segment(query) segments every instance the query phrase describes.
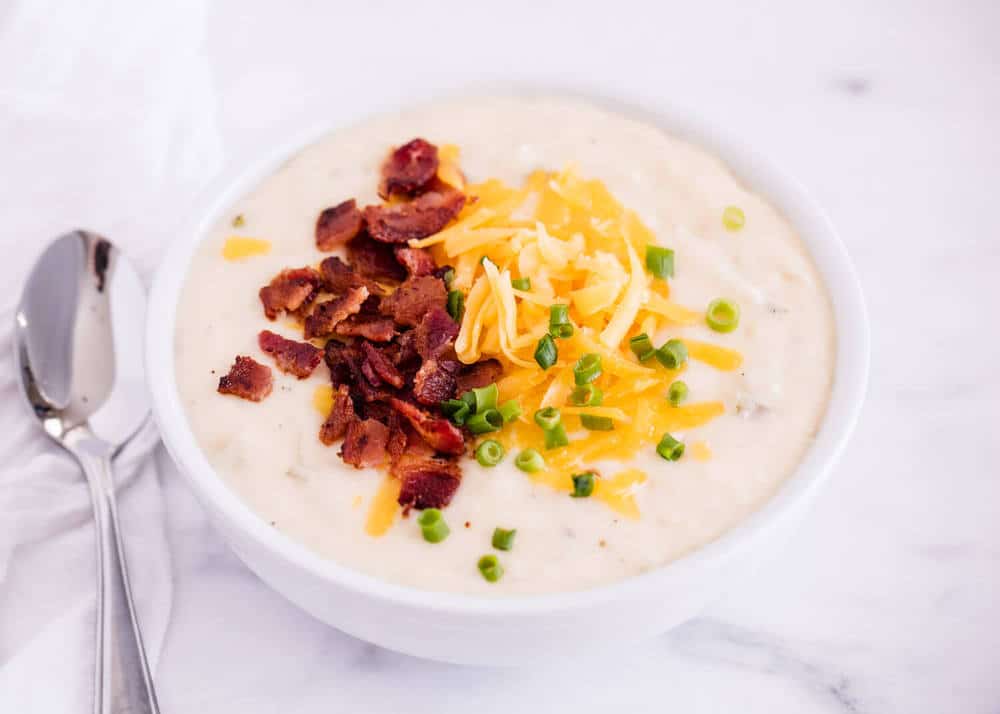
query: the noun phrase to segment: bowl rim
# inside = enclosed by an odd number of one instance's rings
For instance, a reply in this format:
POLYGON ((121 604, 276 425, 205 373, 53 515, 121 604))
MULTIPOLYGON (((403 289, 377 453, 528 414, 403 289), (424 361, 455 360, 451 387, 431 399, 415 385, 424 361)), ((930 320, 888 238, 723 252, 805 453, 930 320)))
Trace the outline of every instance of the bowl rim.
POLYGON ((713 152, 743 182, 778 208, 796 228, 821 276, 833 306, 837 352, 828 404, 815 437, 795 469, 763 506, 720 536, 673 561, 632 577, 584 589, 525 595, 486 595, 425 590, 386 581, 323 557, 266 524, 217 474, 196 442, 182 406, 175 379, 174 330, 177 306, 191 257, 210 227, 235 201, 298 152, 326 134, 392 108, 419 105, 404 98, 324 121, 295 121, 290 138, 249 161, 232 161, 200 196, 190 219, 166 252, 155 273, 148 306, 145 339, 146 368, 155 421, 169 453, 205 508, 272 554, 330 584, 384 602, 438 612, 492 616, 527 616, 570 611, 657 591, 695 571, 746 554, 769 529, 809 504, 836 464, 858 420, 867 389, 870 354, 869 320, 859 279, 845 247, 825 213, 800 184, 749 145, 693 113, 658 99, 628 97, 590 89, 505 84, 495 87, 439 93, 425 102, 477 96, 537 96, 583 101, 653 125, 713 152))

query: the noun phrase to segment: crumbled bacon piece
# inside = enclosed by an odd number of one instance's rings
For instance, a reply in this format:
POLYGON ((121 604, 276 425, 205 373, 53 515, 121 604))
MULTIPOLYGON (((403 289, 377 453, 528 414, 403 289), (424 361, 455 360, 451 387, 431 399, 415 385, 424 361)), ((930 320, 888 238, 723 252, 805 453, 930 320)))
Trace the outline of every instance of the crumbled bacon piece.
POLYGON ((414 377, 413 384, 413 396, 424 405, 435 406, 446 400, 454 397, 456 388, 456 374, 461 366, 457 361, 428 359, 422 365, 414 377))
POLYGON ((349 422, 341 449, 341 456, 344 461, 358 468, 371 467, 379 467, 385 459, 387 442, 389 438, 389 430, 382 422, 373 419, 353 420, 349 422))
POLYGON ((438 232, 459 214, 465 204, 466 198, 464 194, 456 190, 445 190, 426 193, 407 203, 378 205, 367 206, 364 210, 365 222, 369 233, 375 240, 387 243, 403 244, 411 240, 423 238, 438 232))
POLYGON ((293 313, 307 307, 314 299, 318 293, 322 282, 319 274, 311 267, 283 270, 271 280, 269 284, 260 289, 259 296, 264 308, 265 315, 271 320, 276 319, 282 310, 293 313))
POLYGON ((272 372, 270 368, 257 362, 249 356, 237 356, 229 372, 220 378, 217 391, 222 394, 228 394, 252 401, 258 402, 268 396, 272 390, 273 384, 272 372))
POLYGON ((331 410, 320 428, 319 439, 324 445, 330 445, 343 438, 350 423, 357 419, 352 401, 349 395, 349 388, 345 385, 340 385, 334 390, 331 410))
POLYGON ((453 345, 459 331, 459 326, 445 309, 435 306, 428 310, 415 329, 415 347, 420 356, 426 360, 438 358, 453 345))
POLYGON ((323 351, 311 344, 291 340, 268 330, 264 330, 259 333, 258 342, 261 350, 272 356, 280 370, 302 379, 311 375, 322 359, 323 351))
POLYGON ((502 373, 502 364, 496 359, 486 359, 464 367, 457 377, 457 392, 460 394, 475 388, 486 386, 496 381, 502 373))
POLYGON ((337 246, 347 242, 356 237, 363 227, 363 217, 353 198, 334 206, 323 210, 318 217, 315 229, 315 241, 318 249, 325 252, 331 251, 337 246))
POLYGON ((397 466, 396 471, 401 482, 401 487, 398 499, 399 504, 419 509, 434 508, 444 508, 449 504, 460 483, 461 472, 457 464, 449 460, 434 458, 408 459, 397 466))
POLYGON ((394 249, 396 260, 405 267, 409 276, 413 277, 434 274, 436 267, 436 263, 428 250, 420 248, 413 248, 402 246, 396 246, 394 249))
POLYGON ((398 389, 402 387, 404 383, 404 378, 389 359, 377 348, 367 341, 362 343, 362 351, 364 355, 365 361, 375 373, 380 381, 386 382, 398 389))
POLYGON ((389 317, 374 317, 359 313, 360 314, 351 316, 337 324, 334 329, 334 333, 341 336, 361 337, 374 342, 389 342, 396 336, 395 322, 389 317))
POLYGON ((358 313, 362 304, 368 296, 368 290, 364 287, 350 288, 343 296, 318 304, 305 321, 305 337, 309 339, 327 336, 333 333, 335 326, 350 315, 358 313))
POLYGON ((394 293, 383 300, 380 308, 383 314, 391 315, 398 324, 414 327, 417 326, 426 313, 436 307, 444 310, 447 300, 447 294, 442 279, 430 276, 421 276, 407 279, 394 293))
POLYGON ((464 438, 460 430, 445 418, 432 416, 415 405, 394 397, 390 401, 391 407, 405 417, 426 442, 439 452, 455 455, 463 454, 465 450, 464 438))
POLYGON ((406 278, 406 271, 404 267, 397 259, 393 250, 393 246, 373 240, 368 234, 363 233, 347 244, 347 256, 352 269, 363 277, 373 280, 393 283, 401 281, 406 278))
POLYGON ((379 188, 379 194, 386 199, 393 195, 411 195, 422 188, 435 177, 439 165, 438 150, 436 146, 421 138, 416 138, 393 150, 386 159, 381 168, 382 179, 379 188))
POLYGON ((336 256, 332 256, 323 260, 320 265, 320 271, 325 288, 332 293, 341 294, 353 288, 365 287, 370 295, 377 296, 384 294, 384 290, 374 281, 364 277, 358 273, 336 256))

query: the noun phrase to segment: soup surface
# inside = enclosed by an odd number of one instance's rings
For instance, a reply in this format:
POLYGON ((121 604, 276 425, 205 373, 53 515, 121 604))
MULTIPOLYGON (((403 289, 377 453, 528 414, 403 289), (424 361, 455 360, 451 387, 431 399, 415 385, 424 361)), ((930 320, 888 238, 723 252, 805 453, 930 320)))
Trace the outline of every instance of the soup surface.
POLYGON ((236 493, 269 524, 321 555, 381 579, 426 589, 503 595, 574 590, 625 578, 671 561, 718 537, 767 501, 792 472, 810 444, 826 407, 835 355, 833 319, 825 287, 794 229, 777 210, 734 177, 718 158, 659 129, 575 100, 482 97, 453 100, 375 118, 334 132, 300 152, 241 199, 211 229, 194 255, 179 306, 175 341, 178 388, 191 426, 209 462, 236 493), (318 212, 348 197, 363 205, 378 202, 377 177, 387 150, 416 136, 461 148, 461 167, 471 184, 493 178, 518 187, 535 170, 558 171, 570 163, 583 176, 599 179, 620 202, 637 213, 659 243, 675 250, 675 274, 669 281, 670 300, 701 310, 721 295, 741 306, 740 326, 728 334, 713 331, 704 323, 661 328, 651 338, 656 346, 670 336, 710 343, 739 353, 741 364, 728 370, 691 358, 683 375, 693 401, 721 403, 724 413, 694 428, 671 432, 687 448, 680 460, 666 461, 650 445, 628 464, 609 464, 608 469, 639 469, 645 477, 626 484, 628 508, 613 508, 597 498, 572 498, 515 468, 512 450, 499 465, 486 469, 471 458, 462 459, 463 483, 443 514, 452 532, 442 543, 426 543, 414 513, 381 510, 391 524, 380 536, 369 535, 385 473, 350 467, 316 437, 324 416, 312 404, 330 378, 324 364, 305 380, 275 371, 273 392, 259 404, 217 393, 216 386, 237 353, 271 364, 258 346, 257 334, 266 328, 301 340, 290 321, 266 319, 256 292, 284 267, 315 264, 323 257, 312 240, 318 212), (487 552, 497 556, 505 571, 499 582, 487 582, 476 563, 487 552), (490 547, 496 527, 518 530, 513 549, 501 552, 490 547), (728 206, 741 209, 744 224, 735 230, 722 219, 728 206))

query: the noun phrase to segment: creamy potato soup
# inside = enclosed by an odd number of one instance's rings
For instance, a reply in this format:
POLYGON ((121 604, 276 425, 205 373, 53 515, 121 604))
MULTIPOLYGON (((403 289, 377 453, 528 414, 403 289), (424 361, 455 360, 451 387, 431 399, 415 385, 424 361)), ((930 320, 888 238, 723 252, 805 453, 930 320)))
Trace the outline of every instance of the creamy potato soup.
MULTIPOLYGON (((717 538, 771 498, 801 460, 825 411, 835 356, 834 325, 826 289, 795 230, 777 210, 736 178, 719 158, 656 127, 574 100, 504 97, 454 100, 383 116, 334 132, 298 153, 241 199, 212 227, 193 257, 179 306, 175 344, 178 387, 194 434, 217 474, 268 524, 326 558, 390 582, 432 590, 504 595, 574 590, 616 581, 663 565, 717 538), (389 406, 384 371, 377 404, 358 407, 375 423, 359 444, 323 443, 318 436, 336 399, 329 366, 319 361, 328 339, 352 342, 328 327, 358 306, 327 305, 328 326, 305 327, 313 345, 299 379, 263 348, 262 330, 304 343, 303 318, 323 302, 267 318, 258 291, 285 269, 311 268, 346 251, 335 239, 318 249, 317 216, 348 199, 387 211, 430 189, 445 197, 464 192, 464 207, 438 232, 395 244, 434 258, 458 335, 445 348, 456 365, 486 360, 498 366, 495 397, 483 392, 464 401, 457 390, 448 406, 417 404, 416 410, 465 436, 465 454, 449 465, 462 478, 448 504, 428 512, 420 509, 441 494, 422 493, 404 509, 383 436, 409 419, 389 406), (417 136, 438 149, 431 189, 405 185, 386 202, 385 157, 417 136), (270 379, 256 401, 220 391, 220 381, 252 380, 270 379), (249 357, 244 371, 226 376, 237 355, 249 357)), ((359 299, 383 289, 383 307, 397 285, 369 285, 359 299)), ((329 216, 357 231, 351 215, 329 216)), ((409 331, 396 315, 395 331, 409 331)), ((373 235, 374 214, 364 214, 373 235)))

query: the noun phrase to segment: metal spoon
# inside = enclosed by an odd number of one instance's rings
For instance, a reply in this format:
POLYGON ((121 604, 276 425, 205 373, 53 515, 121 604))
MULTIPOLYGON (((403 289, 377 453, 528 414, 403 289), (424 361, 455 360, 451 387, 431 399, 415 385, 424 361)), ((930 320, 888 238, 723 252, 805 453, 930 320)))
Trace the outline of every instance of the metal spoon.
POLYGON ((98 535, 98 588, 95 708, 97 714, 155 714, 159 712, 133 606, 119 530, 111 459, 142 425, 150 408, 143 377, 142 338, 146 294, 138 275, 121 253, 107 239, 86 231, 74 231, 55 240, 38 259, 27 280, 16 315, 14 339, 16 365, 28 404, 48 435, 76 457, 86 475, 92 498, 98 535))

